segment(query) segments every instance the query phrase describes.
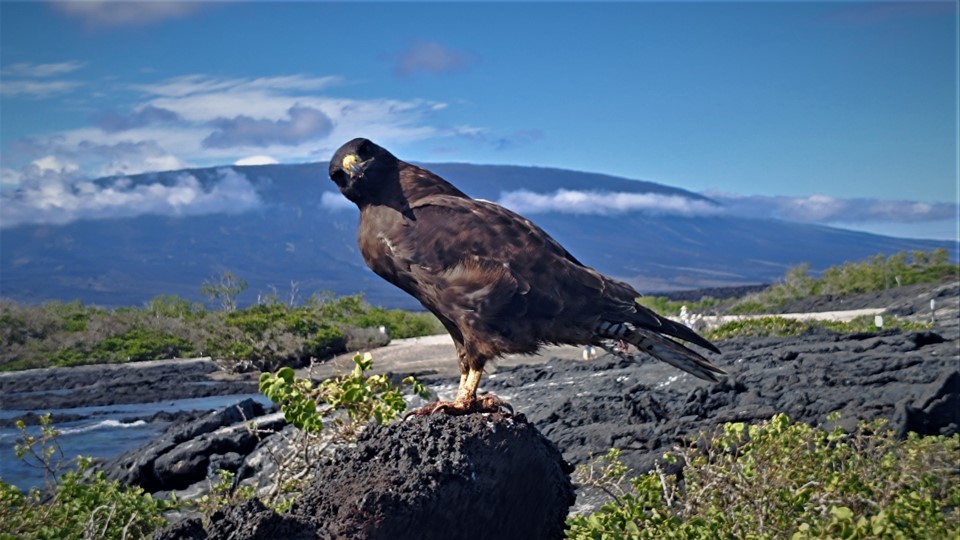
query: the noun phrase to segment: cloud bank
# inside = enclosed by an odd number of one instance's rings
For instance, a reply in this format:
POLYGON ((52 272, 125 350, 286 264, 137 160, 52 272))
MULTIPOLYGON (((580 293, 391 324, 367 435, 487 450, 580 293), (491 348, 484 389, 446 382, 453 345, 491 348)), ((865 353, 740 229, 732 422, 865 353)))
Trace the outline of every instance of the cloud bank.
MULTIPOLYGON (((343 82, 340 77, 297 74, 250 78, 228 78, 194 74, 161 79, 149 84, 101 83, 112 85, 133 99, 91 114, 89 126, 37 135, 9 142, 0 159, 4 184, 16 183, 25 166, 51 155, 62 163, 74 165, 88 178, 200 166, 218 166, 256 155, 266 155, 278 161, 325 159, 344 141, 361 135, 394 144, 440 137, 449 139, 457 135, 450 129, 436 126, 435 116, 446 107, 445 103, 419 99, 353 99, 323 95, 326 90, 343 82)), ((10 80, 5 76, 2 87, 5 99, 39 99, 51 93, 67 91, 74 83, 49 78, 10 80)), ((55 75, 80 66, 76 62, 25 65, 15 68, 18 73, 47 73, 55 75)))
POLYGON ((201 142, 205 148, 224 148, 250 146, 257 147, 265 147, 276 144, 289 146, 297 145, 310 140, 323 138, 330 134, 334 126, 333 121, 322 110, 297 104, 289 108, 287 112, 289 119, 255 119, 245 115, 228 118, 219 118, 209 123, 217 129, 201 142))
POLYGON ((174 175, 167 182, 134 183, 127 177, 97 181, 75 176, 74 171, 64 168, 57 169, 58 163, 50 161, 33 165, 19 182, 19 189, 0 191, 3 212, 0 216, 0 229, 25 224, 64 224, 78 220, 129 217, 151 214, 176 216, 221 213, 239 213, 259 206, 260 200, 255 188, 245 176, 231 169, 219 169, 215 183, 205 186, 193 175, 186 173, 174 175))
POLYGON ((329 211, 338 211, 356 209, 355 205, 338 192, 326 191, 322 193, 320 205, 321 208, 329 211))
POLYGON ((956 203, 928 203, 913 201, 888 201, 865 198, 844 199, 822 195, 814 195, 803 197, 773 196, 745 196, 727 193, 707 192, 702 194, 716 202, 674 195, 626 192, 559 190, 549 193, 539 193, 523 190, 502 193, 498 203, 521 214, 558 213, 578 215, 613 215, 635 212, 689 216, 727 216, 764 219, 779 219, 796 222, 829 225, 844 225, 870 223, 924 223, 955 219, 960 213, 960 206, 956 203))
POLYGON ((530 214, 554 212, 581 215, 602 215, 621 214, 629 212, 644 212, 658 214, 670 214, 690 216, 701 215, 715 215, 721 213, 722 209, 711 202, 682 196, 647 193, 596 191, 584 191, 560 189, 552 193, 537 193, 525 190, 511 191, 502 194, 497 203, 521 214, 530 214))
POLYGON ((878 223, 882 222, 907 223, 930 222, 955 218, 958 214, 958 203, 930 203, 898 200, 893 201, 864 198, 852 198, 846 199, 816 194, 804 197, 772 196, 745 196, 725 193, 707 192, 705 195, 723 204, 729 213, 739 216, 761 218, 770 218, 809 223, 827 224, 842 223, 878 223))

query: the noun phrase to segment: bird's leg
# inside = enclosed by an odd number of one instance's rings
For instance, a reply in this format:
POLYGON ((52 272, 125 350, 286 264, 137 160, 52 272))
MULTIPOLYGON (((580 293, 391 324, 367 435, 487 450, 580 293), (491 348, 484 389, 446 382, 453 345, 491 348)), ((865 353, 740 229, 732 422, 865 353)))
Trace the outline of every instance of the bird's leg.
POLYGON ((425 415, 440 412, 452 415, 462 415, 474 413, 500 412, 503 408, 513 414, 513 409, 509 404, 490 394, 484 396, 478 399, 476 394, 483 371, 469 368, 467 373, 461 374, 461 380, 456 397, 453 401, 439 401, 409 412, 406 416, 413 415, 425 415))

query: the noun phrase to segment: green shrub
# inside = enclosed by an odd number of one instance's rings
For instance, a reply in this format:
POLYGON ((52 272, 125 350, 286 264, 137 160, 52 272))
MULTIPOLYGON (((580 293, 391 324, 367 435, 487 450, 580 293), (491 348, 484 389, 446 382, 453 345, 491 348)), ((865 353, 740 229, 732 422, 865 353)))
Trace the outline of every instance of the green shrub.
MULTIPOLYGON (((318 454, 331 440, 342 443, 354 443, 360 427, 372 421, 384 424, 395 418, 406 409, 406 403, 400 389, 386 375, 372 375, 373 360, 371 354, 353 356, 354 368, 351 373, 327 379, 317 383, 308 378, 297 377, 293 369, 285 367, 273 374, 264 372, 260 378, 260 392, 279 405, 286 419, 300 429, 291 435, 289 448, 279 454, 269 453, 277 465, 275 474, 271 478, 272 485, 263 500, 279 512, 287 510, 322 463, 318 454), (326 424, 329 436, 319 437, 326 424)), ((427 398, 427 389, 412 377, 406 377, 402 382, 409 385, 414 394, 427 398)))
POLYGON ((65 466, 59 446, 56 442, 58 432, 53 428, 48 414, 41 417, 41 435, 29 435, 23 423, 18 421, 20 435, 16 450, 19 457, 44 470, 46 474, 46 492, 35 489, 24 495, 17 487, 0 480, 0 539, 49 539, 78 538, 117 539, 149 537, 153 532, 166 524, 163 512, 180 507, 175 499, 157 499, 137 488, 131 488, 107 479, 102 471, 91 472, 92 459, 78 457, 73 467, 60 475, 65 466))
MULTIPOLYGON (((368 373, 373 367, 373 359, 370 353, 358 354, 353 359, 355 366, 351 374, 327 379, 315 385, 310 379, 296 377, 293 369, 286 367, 279 370, 275 374, 263 373, 260 378, 259 391, 280 406, 287 421, 306 431, 317 432, 322 430, 324 417, 332 416, 337 430, 351 436, 358 426, 371 420, 384 424, 395 418, 406 409, 406 403, 400 390, 384 375, 372 375, 368 373), (340 412, 346 413, 346 417, 336 415, 340 412)), ((402 380, 411 386, 414 393, 425 398, 429 395, 425 387, 411 376, 402 380)))
POLYGON ((686 306, 690 313, 705 313, 733 300, 729 299, 722 300, 707 296, 695 301, 675 301, 663 296, 643 296, 636 299, 638 303, 664 316, 675 316, 679 314, 683 306, 686 306))
POLYGON ((351 346, 362 347, 382 345, 390 340, 375 330, 382 324, 394 338, 411 337, 443 332, 439 323, 433 315, 368 306, 359 295, 336 298, 331 295, 318 297, 306 306, 295 307, 272 300, 243 309, 232 308, 222 312, 209 312, 201 305, 170 295, 154 297, 141 308, 125 307, 107 310, 72 302, 51 302, 38 306, 27 306, 0 299, 0 371, 56 366, 71 366, 94 363, 154 360, 193 355, 210 355, 239 370, 273 370, 282 365, 300 366, 347 350, 347 332, 355 339, 351 346))
MULTIPOLYGON (((821 329, 840 334, 879 332, 872 316, 861 316, 847 322, 805 319, 801 320, 777 316, 766 316, 727 322, 716 328, 703 331, 702 335, 710 340, 723 340, 738 337, 784 337, 804 335, 821 329)), ((892 316, 885 316, 883 330, 925 330, 931 328, 931 323, 917 323, 909 321, 903 321, 892 316)))
POLYGON ((138 327, 129 330, 121 334, 107 338, 97 344, 91 352, 91 356, 105 362, 139 361, 182 357, 194 353, 194 348, 188 340, 172 334, 155 329, 138 327))
POLYGON ((206 350, 217 358, 241 361, 257 370, 273 370, 282 365, 304 366, 314 358, 322 358, 345 351, 346 339, 340 329, 334 324, 323 318, 321 313, 308 307, 295 308, 279 303, 257 305, 216 315, 208 327, 210 333, 207 339, 206 350))
POLYGON ((942 248, 930 252, 914 251, 909 254, 900 252, 888 257, 878 254, 864 261, 848 262, 825 269, 816 278, 809 275, 810 266, 807 262, 788 270, 782 281, 769 287, 761 292, 750 294, 737 301, 727 312, 734 314, 767 313, 778 310, 791 301, 815 295, 832 295, 843 296, 852 294, 872 292, 919 283, 928 283, 960 277, 960 265, 950 263, 947 250, 942 248))
POLYGON ((324 319, 345 325, 361 328, 377 328, 383 325, 391 338, 398 339, 443 333, 445 331, 437 318, 428 313, 416 313, 399 310, 388 310, 382 307, 368 305, 360 294, 335 298, 332 293, 326 292, 311 297, 308 305, 319 312, 324 319))
POLYGON ((187 300, 175 295, 160 295, 155 297, 146 303, 144 310, 155 317, 159 318, 161 317, 179 319, 187 321, 196 321, 204 319, 208 314, 204 306, 198 303, 192 303, 187 300))
POLYGON ((683 463, 682 481, 659 470, 629 479, 614 450, 603 461, 577 471, 581 481, 606 490, 617 498, 593 514, 569 517, 569 539, 633 538, 750 538, 763 539, 852 538, 957 538, 960 528, 960 485, 957 468, 960 434, 949 438, 912 436, 901 442, 879 422, 862 423, 854 434, 846 435, 839 427, 829 431, 794 422, 781 413, 769 421, 747 427, 741 423, 725 424, 719 434, 705 435, 666 459, 683 463))

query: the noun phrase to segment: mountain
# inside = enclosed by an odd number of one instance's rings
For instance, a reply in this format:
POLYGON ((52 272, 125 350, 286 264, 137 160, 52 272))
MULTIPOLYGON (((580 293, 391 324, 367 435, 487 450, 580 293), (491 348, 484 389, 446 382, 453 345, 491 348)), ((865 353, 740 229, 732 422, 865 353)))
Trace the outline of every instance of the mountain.
MULTIPOLYGON (((419 304, 369 271, 359 255, 355 240, 358 212, 338 194, 328 178, 326 163, 209 168, 130 176, 123 185, 173 185, 188 174, 209 194, 228 170, 240 174, 259 201, 235 212, 201 213, 181 212, 176 215, 137 214, 137 208, 128 208, 123 217, 78 220, 65 224, 28 224, 9 227, 0 232, 0 296, 31 303, 53 299, 72 300, 107 306, 138 305, 159 294, 174 294, 200 301, 200 283, 223 271, 230 271, 251 285, 240 298, 241 305, 255 302, 258 294, 289 295, 293 281, 302 298, 325 289, 342 295, 363 292, 371 303, 415 309, 419 304)), ((640 211, 610 214, 557 211, 526 214, 587 265, 630 282, 644 292, 773 282, 793 265, 808 261, 814 270, 880 253, 946 247, 957 258, 952 242, 899 239, 834 228, 781 221, 750 219, 726 214, 706 197, 673 187, 604 175, 546 168, 431 163, 430 168, 472 196, 496 201, 509 192, 555 193, 558 189, 652 195, 719 211, 676 213, 640 211)), ((95 181, 102 188, 117 182, 115 177, 95 181)))

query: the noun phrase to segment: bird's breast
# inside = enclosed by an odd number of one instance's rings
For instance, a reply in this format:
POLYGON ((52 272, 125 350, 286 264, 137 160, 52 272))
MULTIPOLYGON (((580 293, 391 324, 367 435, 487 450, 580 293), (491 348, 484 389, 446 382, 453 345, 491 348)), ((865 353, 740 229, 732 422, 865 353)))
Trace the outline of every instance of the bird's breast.
POLYGON ((358 242, 362 256, 369 267, 377 274, 391 281, 395 279, 399 271, 410 264, 399 233, 403 226, 403 217, 393 210, 376 208, 364 211, 361 215, 360 225, 358 229, 358 242))

